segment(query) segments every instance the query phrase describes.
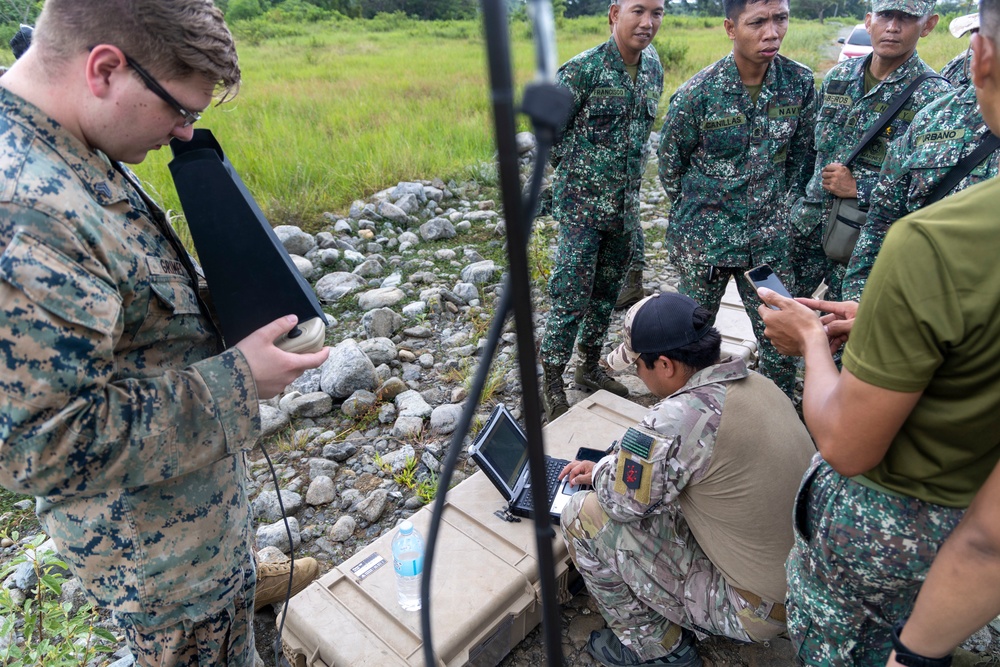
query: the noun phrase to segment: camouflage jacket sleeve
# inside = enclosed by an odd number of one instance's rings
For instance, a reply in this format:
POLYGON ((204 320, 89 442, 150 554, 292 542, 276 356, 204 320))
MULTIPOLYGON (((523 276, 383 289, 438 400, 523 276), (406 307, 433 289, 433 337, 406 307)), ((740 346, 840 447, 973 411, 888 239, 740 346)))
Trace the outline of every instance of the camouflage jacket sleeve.
POLYGON ((812 175, 816 159, 816 153, 814 141, 816 119, 818 110, 817 94, 814 87, 808 89, 802 105, 799 124, 790 143, 789 152, 789 159, 786 165, 786 182, 789 187, 789 193, 793 200, 804 195, 806 186, 812 175))
POLYGON ((602 508, 616 521, 637 521, 650 514, 673 513, 676 509, 676 500, 686 486, 701 479, 709 469, 721 410, 708 404, 723 400, 725 389, 718 385, 709 391, 708 403, 703 393, 680 393, 657 404, 637 427, 630 428, 619 440, 614 450, 594 468, 594 486, 602 508))
POLYGON ((691 155, 699 143, 700 120, 697 105, 693 99, 698 93, 697 86, 683 86, 671 99, 663 127, 661 131, 658 152, 658 176, 663 188, 671 202, 675 202, 681 191, 681 178, 689 167, 691 155))
POLYGON ((574 125, 579 114, 588 97, 593 86, 586 75, 588 68, 584 67, 581 61, 574 59, 564 64, 558 71, 556 77, 556 83, 572 92, 572 102, 567 117, 566 124, 552 148, 549 161, 553 168, 558 167, 564 156, 567 148, 566 135, 574 125))
MULTIPOLYGON (((7 203, 0 206, 0 229, 16 220, 16 230, 0 258, 0 336, 5 374, 0 380, 0 482, 10 489, 37 496, 55 497, 144 485, 178 477, 252 445, 259 432, 256 388, 245 358, 235 348, 214 356, 203 354, 196 362, 174 368, 165 357, 151 354, 145 357, 153 367, 131 375, 123 371, 121 351, 148 334, 150 341, 167 338, 170 325, 160 320, 159 330, 124 332, 124 313, 136 296, 115 289, 116 278, 105 271, 77 236, 78 231, 38 210, 7 203)), ((165 283, 153 286, 175 302, 174 313, 198 311, 192 291, 165 283)), ((204 348, 204 340, 190 335, 172 341, 178 349, 204 348)), ((157 325, 147 317, 141 326, 157 325)))
POLYGON ((890 145, 879 179, 871 197, 871 205, 848 265, 847 272, 843 281, 842 299, 858 301, 889 227, 895 221, 907 214, 907 201, 910 181, 909 172, 905 165, 906 159, 912 149, 912 124, 900 139, 890 145))

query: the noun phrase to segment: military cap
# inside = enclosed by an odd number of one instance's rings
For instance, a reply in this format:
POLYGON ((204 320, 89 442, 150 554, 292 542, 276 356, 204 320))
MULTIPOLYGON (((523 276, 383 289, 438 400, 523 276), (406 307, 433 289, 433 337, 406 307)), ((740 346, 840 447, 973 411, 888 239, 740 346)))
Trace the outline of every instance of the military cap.
POLYGON ((872 12, 877 12, 900 11, 915 16, 923 16, 932 13, 935 4, 935 0, 872 0, 872 12))
POLYGON ((624 341, 605 358, 609 366, 616 371, 624 370, 631 366, 642 353, 666 352, 683 347, 699 340, 713 327, 708 324, 696 329, 693 322, 693 315, 699 304, 692 299, 679 293, 663 292, 646 297, 631 307, 625 317, 622 330, 624 341))
POLYGON ((977 31, 980 26, 979 13, 975 13, 957 17, 952 20, 949 25, 949 31, 954 37, 959 38, 971 31, 977 31))

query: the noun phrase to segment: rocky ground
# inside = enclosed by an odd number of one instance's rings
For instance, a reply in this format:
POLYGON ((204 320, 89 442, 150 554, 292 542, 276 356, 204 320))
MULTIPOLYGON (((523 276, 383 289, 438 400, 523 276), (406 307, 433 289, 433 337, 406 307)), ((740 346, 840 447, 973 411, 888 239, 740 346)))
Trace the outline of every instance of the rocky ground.
MULTIPOLYGON (((315 556, 325 573, 421 507, 431 491, 454 432, 505 275, 505 223, 499 212, 494 170, 488 165, 470 182, 405 182, 354 204, 347 215, 327 214, 324 228, 313 234, 291 226, 275 229, 298 268, 311 281, 331 318, 326 340, 333 349, 327 364, 294 382, 282 396, 262 403, 263 445, 274 461, 296 556, 315 556)), ((670 290, 677 280, 660 243, 666 223, 663 196, 651 164, 643 186, 642 223, 647 232, 647 263, 644 279, 646 289, 670 290)), ((289 551, 270 471, 259 447, 249 453, 258 547, 289 551)), ((596 665, 583 647, 591 631, 604 625, 590 598, 583 592, 562 608, 563 651, 568 665, 596 665)), ((741 647, 725 640, 708 640, 698 647, 706 662, 717 665, 791 665, 789 642, 779 641, 770 646, 741 647)), ((488 393, 478 412, 483 419, 496 401, 517 409, 522 400, 513 332, 509 327, 498 349, 488 393)), ((536 340, 540 340, 548 307, 543 284, 550 266, 556 230, 550 218, 541 217, 531 246, 536 340)), ((520 667, 545 663, 545 652, 536 629, 501 664, 520 667)), ((255 625, 260 653, 267 665, 273 665, 274 611, 259 611, 255 625)), ((653 400, 635 375, 623 379, 641 403, 653 400)), ((22 592, 30 588, 30 578, 10 576, 2 585, 22 592)), ((533 142, 531 135, 519 135, 523 164, 527 164, 533 142)), ((128 667, 133 661, 124 646, 114 657, 114 667, 128 667)), ((462 455, 455 484, 476 470, 462 455)), ((616 341, 622 313, 616 314, 608 341, 616 341)), ((0 564, 11 557, 18 546, 0 548, 0 564)), ((993 638, 987 633, 980 650, 990 652, 993 638)), ((583 394, 570 390, 571 404, 583 394)), ((571 382, 572 363, 565 378, 571 382)))

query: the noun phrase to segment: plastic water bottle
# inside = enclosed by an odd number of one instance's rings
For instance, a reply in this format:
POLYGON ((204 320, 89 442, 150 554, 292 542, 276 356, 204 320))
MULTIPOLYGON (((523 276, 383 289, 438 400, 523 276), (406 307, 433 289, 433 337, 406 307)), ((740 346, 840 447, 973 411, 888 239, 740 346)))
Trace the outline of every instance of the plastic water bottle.
POLYGON ((410 521, 404 520, 400 525, 399 529, 392 542, 393 565, 396 575, 398 602, 403 609, 409 611, 416 611, 421 609, 420 594, 420 582, 422 574, 424 555, 424 541, 422 536, 414 527, 410 521))

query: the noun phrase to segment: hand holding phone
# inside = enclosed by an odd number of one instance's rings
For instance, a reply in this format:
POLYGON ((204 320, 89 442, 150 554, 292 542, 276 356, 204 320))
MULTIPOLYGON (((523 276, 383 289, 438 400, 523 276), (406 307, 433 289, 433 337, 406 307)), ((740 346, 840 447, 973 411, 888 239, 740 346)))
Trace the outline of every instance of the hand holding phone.
MULTIPOLYGON (((764 264, 746 271, 744 275, 750 284, 756 289, 761 287, 765 287, 787 298, 793 298, 778 277, 773 271, 769 265, 764 264)), ((775 306, 768 306, 774 310, 780 310, 775 306)))

